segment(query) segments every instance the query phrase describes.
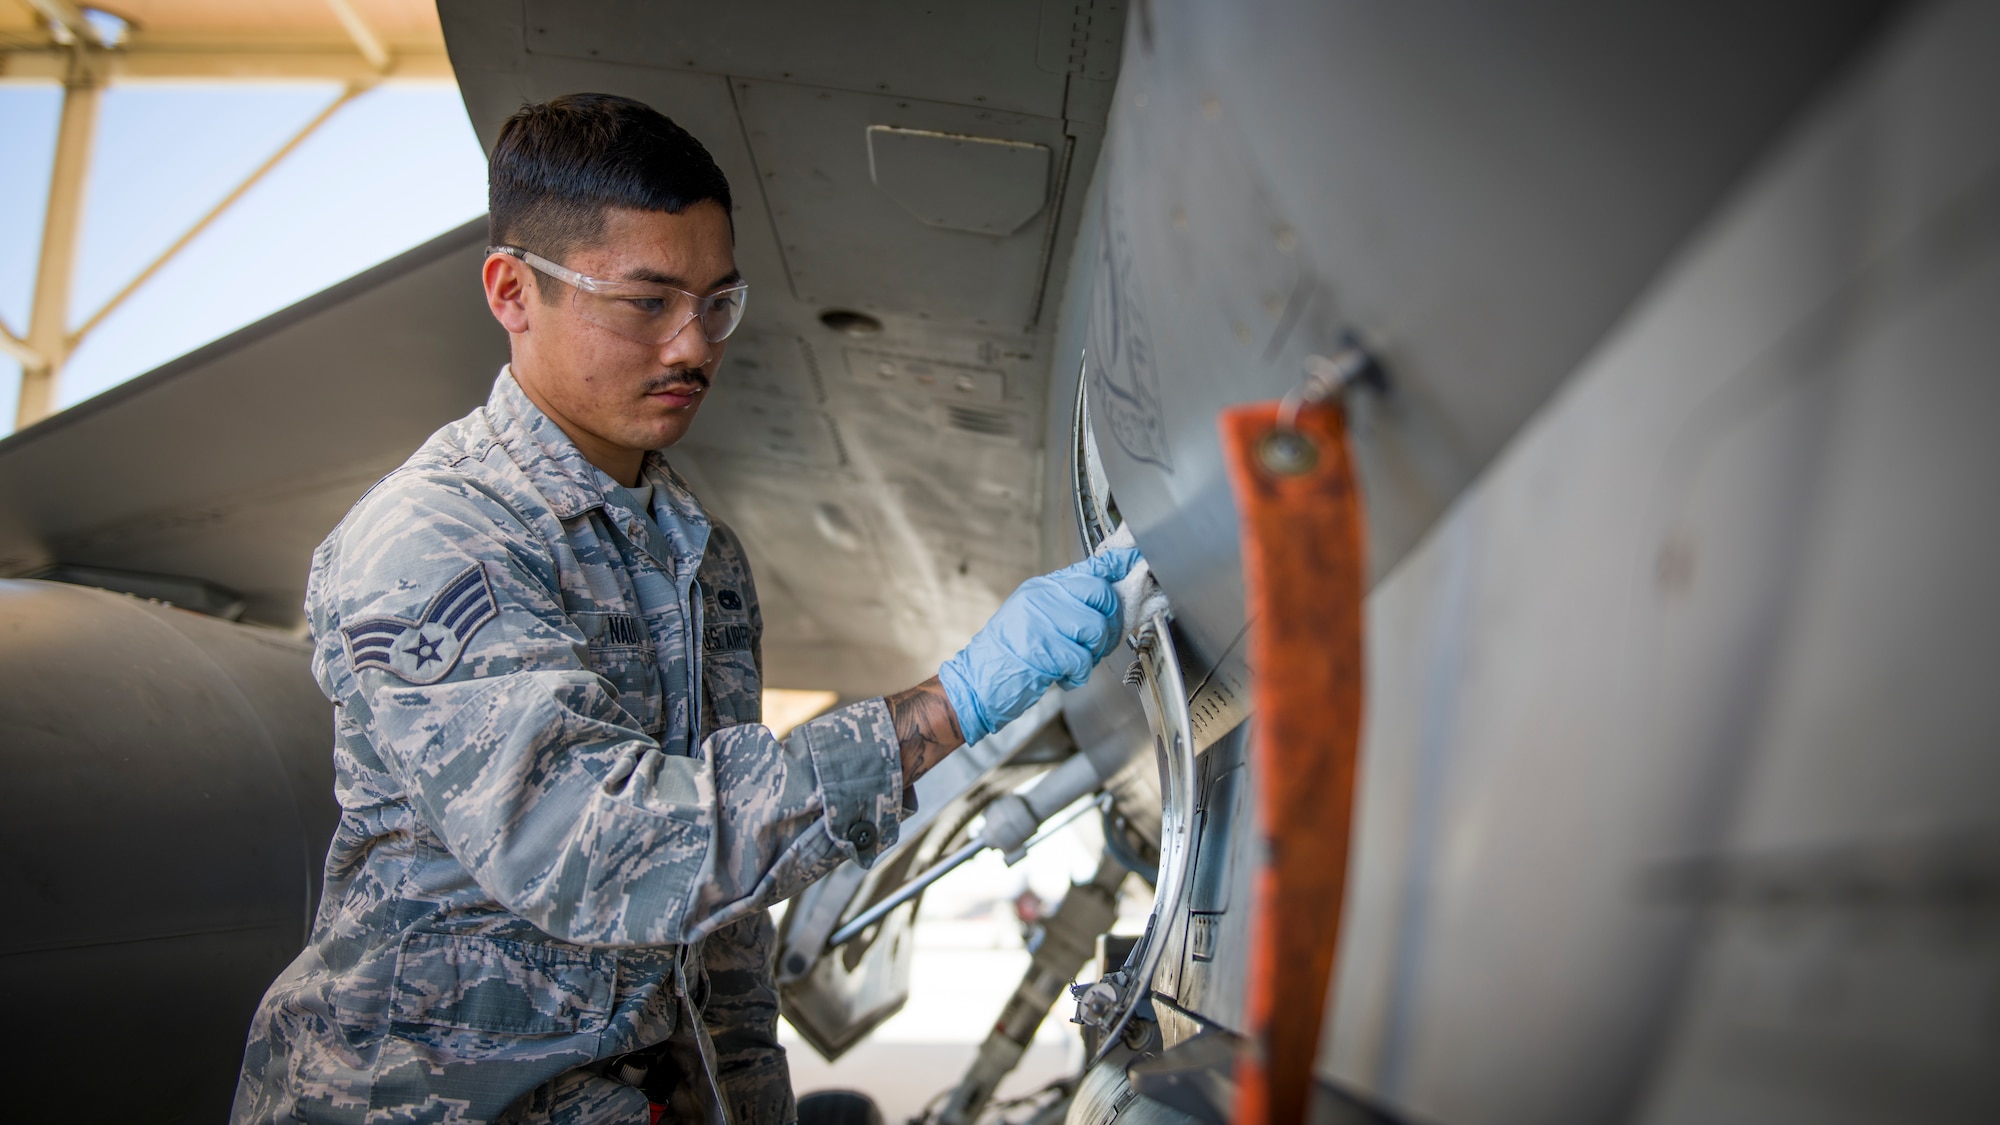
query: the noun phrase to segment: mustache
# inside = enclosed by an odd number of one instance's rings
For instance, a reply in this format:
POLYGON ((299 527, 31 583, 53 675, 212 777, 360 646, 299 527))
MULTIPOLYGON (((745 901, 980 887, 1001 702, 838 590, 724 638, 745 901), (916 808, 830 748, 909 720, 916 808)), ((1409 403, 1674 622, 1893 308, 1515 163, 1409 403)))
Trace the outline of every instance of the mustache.
POLYGON ((675 370, 649 380, 644 390, 647 394, 668 392, 691 385, 704 391, 710 387, 712 380, 707 372, 699 368, 675 370))

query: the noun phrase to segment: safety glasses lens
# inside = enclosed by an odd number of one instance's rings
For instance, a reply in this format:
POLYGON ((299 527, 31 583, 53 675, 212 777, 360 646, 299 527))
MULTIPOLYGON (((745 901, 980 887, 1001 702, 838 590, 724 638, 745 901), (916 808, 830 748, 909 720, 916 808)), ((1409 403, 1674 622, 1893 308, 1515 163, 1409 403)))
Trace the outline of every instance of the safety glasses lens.
POLYGON ((709 342, 720 342, 728 337, 740 322, 744 311, 746 291, 739 289, 722 292, 709 297, 700 316, 703 334, 709 342))
POLYGON ((730 290, 701 299, 684 293, 635 297, 593 293, 575 290, 575 308, 585 318, 627 338, 653 345, 663 345, 678 336, 689 324, 698 320, 703 337, 712 343, 726 339, 742 320, 744 290, 730 290))

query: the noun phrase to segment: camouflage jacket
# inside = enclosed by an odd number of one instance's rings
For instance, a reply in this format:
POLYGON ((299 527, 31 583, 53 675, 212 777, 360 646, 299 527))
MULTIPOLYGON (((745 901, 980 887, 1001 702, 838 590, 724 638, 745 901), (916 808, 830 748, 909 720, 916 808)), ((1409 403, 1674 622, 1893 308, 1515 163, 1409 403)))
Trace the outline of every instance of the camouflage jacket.
POLYGON ((740 546, 656 453, 645 460, 654 520, 632 509, 631 496, 589 463, 503 369, 486 406, 443 429, 364 497, 314 554, 307 601, 317 680, 335 707, 336 791, 343 812, 326 862, 324 894, 307 948, 270 988, 254 1018, 236 1098, 234 1121, 645 1121, 643 1096, 599 1074, 608 1059, 667 1038, 676 1027, 675 959, 709 935, 709 1009, 724 1085, 740 1125, 781 1125, 791 1102, 776 1041, 768 907, 852 857, 865 865, 897 838, 903 790, 894 724, 880 698, 851 705, 801 725, 780 742, 760 722, 759 609, 740 546))

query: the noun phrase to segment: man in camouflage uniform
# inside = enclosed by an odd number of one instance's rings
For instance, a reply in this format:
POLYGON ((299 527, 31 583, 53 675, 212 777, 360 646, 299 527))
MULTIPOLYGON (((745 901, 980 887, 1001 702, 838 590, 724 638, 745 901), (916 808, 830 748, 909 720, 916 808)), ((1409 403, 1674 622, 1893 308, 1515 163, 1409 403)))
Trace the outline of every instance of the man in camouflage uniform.
POLYGON ((686 432, 742 308, 726 182, 695 140, 643 104, 580 94, 521 110, 504 128, 491 162, 493 250, 482 271, 490 306, 511 335, 513 356, 484 406, 442 430, 362 499, 315 553, 307 596, 317 681, 335 706, 337 794, 342 810, 310 945, 266 993, 251 1029, 233 1115, 235 1122, 649 1122, 661 1116, 713 1125, 786 1125, 795 1115, 783 1050, 775 1039, 774 931, 766 909, 850 858, 866 865, 895 840, 914 779, 957 745, 999 727, 1053 683, 1078 684, 1116 639, 1114 580, 1131 558, 1099 559, 1026 584, 936 680, 804 722, 781 741, 761 724, 761 621, 750 571, 736 537, 709 517, 660 453, 686 432))

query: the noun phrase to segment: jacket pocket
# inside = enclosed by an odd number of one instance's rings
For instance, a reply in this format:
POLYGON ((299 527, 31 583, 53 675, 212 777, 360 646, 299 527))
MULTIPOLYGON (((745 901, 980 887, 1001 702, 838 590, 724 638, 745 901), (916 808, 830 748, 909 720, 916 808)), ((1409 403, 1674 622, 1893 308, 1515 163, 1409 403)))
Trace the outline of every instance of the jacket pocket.
MULTIPOLYGON (((661 945, 678 943, 694 888, 708 871, 711 829, 709 818, 693 806, 646 808, 633 802, 646 800, 647 791, 620 797, 601 796, 594 803, 592 833, 594 840, 579 906, 568 933, 579 940, 621 945, 661 945)), ((689 801, 696 795, 681 792, 668 798, 689 801)))
POLYGON ((407 936, 398 954, 391 999, 391 1021, 520 1036, 595 1034, 605 1029, 612 1007, 616 957, 607 952, 481 936, 414 932, 407 936))
POLYGON ((744 651, 705 652, 702 673, 706 700, 704 737, 721 727, 762 721, 761 694, 761 678, 751 653, 744 651))
POLYGON ((633 615, 596 612, 580 612, 572 615, 586 635, 589 667, 611 684, 620 705, 635 719, 641 731, 656 736, 664 729, 664 700, 658 660, 641 619, 633 615))

